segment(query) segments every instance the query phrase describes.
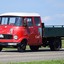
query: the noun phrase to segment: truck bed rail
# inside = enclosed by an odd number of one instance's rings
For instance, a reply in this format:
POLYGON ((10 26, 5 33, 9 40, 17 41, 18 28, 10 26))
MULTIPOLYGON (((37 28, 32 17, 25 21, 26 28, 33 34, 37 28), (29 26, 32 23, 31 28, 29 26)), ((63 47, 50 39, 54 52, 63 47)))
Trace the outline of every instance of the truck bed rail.
POLYGON ((45 27, 49 28, 47 27, 51 28, 53 27, 54 28, 64 28, 64 25, 46 25, 43 27, 47 28, 45 27))

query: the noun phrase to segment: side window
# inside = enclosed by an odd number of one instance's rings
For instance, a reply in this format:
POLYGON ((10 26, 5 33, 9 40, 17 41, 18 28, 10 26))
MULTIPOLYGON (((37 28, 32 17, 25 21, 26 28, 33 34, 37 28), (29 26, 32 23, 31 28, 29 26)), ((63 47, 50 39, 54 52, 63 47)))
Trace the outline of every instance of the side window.
POLYGON ((28 17, 30 18, 27 18, 27 24, 29 27, 34 25, 33 24, 32 18, 28 17))
POLYGON ((34 21, 36 26, 40 26, 40 17, 34 17, 34 21))
POLYGON ((10 17, 9 24, 14 24, 15 23, 15 19, 17 18, 14 17, 10 17))
POLYGON ((2 17, 2 23, 1 21, 2 26, 4 23, 6 25, 8 21, 8 18, 6 17, 2 17))

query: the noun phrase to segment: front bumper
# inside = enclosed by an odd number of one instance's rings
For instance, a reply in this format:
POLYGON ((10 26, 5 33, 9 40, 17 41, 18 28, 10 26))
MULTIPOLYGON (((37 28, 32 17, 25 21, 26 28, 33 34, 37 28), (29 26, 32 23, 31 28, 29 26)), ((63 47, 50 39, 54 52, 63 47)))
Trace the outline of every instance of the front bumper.
POLYGON ((17 46, 19 44, 17 43, 9 43, 5 42, 7 43, 0 43, 0 46, 17 46))

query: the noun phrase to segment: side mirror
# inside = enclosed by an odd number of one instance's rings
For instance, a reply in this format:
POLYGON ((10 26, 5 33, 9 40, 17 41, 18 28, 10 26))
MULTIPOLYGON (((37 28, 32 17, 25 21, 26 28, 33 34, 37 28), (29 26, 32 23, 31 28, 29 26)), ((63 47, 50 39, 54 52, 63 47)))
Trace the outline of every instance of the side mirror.
POLYGON ((44 23, 42 23, 42 28, 44 28, 44 23))

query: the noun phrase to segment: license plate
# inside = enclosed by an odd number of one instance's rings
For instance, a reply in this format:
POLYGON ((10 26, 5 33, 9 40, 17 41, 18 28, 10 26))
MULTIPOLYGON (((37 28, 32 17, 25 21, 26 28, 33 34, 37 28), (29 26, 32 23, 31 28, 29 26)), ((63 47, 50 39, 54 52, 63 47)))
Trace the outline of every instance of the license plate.
POLYGON ((0 38, 4 38, 4 35, 0 34, 0 38))

